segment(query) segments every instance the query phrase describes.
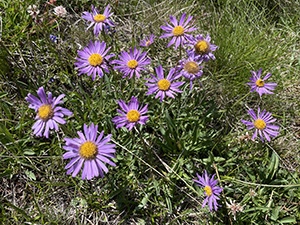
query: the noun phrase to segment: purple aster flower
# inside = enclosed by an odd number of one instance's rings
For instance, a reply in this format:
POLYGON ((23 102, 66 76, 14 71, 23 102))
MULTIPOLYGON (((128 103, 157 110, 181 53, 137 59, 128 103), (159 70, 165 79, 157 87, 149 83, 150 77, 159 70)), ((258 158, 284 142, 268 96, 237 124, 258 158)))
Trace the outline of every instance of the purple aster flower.
POLYGON ((260 114, 260 108, 258 108, 257 117, 255 114, 253 110, 252 109, 248 110, 248 112, 254 120, 253 122, 247 121, 246 121, 242 119, 241 120, 244 124, 248 126, 248 130, 255 128, 255 132, 253 136, 252 135, 252 140, 254 140, 257 136, 257 132, 258 132, 261 138, 262 142, 264 142, 263 138, 263 134, 267 140, 270 141, 270 139, 269 135, 272 137, 274 137, 278 135, 279 133, 280 132, 275 130, 279 130, 279 127, 274 125, 270 125, 269 123, 272 123, 276 121, 276 119, 273 119, 272 114, 263 110, 260 114))
POLYGON ((142 40, 140 44, 140 46, 147 47, 148 47, 153 43, 155 38, 157 37, 152 34, 148 37, 146 35, 145 39, 142 40))
POLYGON ((208 33, 206 38, 205 39, 202 35, 198 35, 195 37, 188 37, 188 42, 185 43, 186 45, 191 46, 194 48, 187 51, 188 56, 194 56, 198 61, 198 59, 202 59, 207 62, 210 58, 214 60, 215 58, 215 57, 212 53, 212 51, 214 51, 218 48, 217 46, 210 43, 211 39, 209 35, 208 33))
POLYGON ((99 32, 103 30, 103 28, 106 32, 106 25, 108 25, 112 27, 114 26, 114 23, 110 20, 107 18, 113 15, 113 13, 110 13, 111 9, 110 7, 109 9, 109 3, 105 9, 103 14, 100 14, 96 7, 95 8, 92 4, 92 13, 87 12, 83 12, 82 18, 83 18, 91 22, 87 29, 87 30, 94 25, 94 35, 98 36, 99 32))
POLYGON ((204 195, 206 195, 206 197, 202 205, 202 209, 208 202, 209 208, 209 210, 212 211, 214 205, 214 210, 217 211, 218 206, 221 206, 217 204, 217 200, 221 199, 218 197, 223 189, 223 188, 215 186, 218 182, 218 180, 214 180, 215 173, 212 177, 213 178, 209 178, 210 175, 207 175, 207 171, 205 169, 205 173, 202 177, 201 175, 197 174, 198 180, 194 179, 192 180, 195 181, 197 186, 199 186, 205 190, 204 195))
POLYGON ((49 136, 49 129, 54 129, 58 132, 58 127, 57 123, 61 124, 65 124, 66 122, 62 117, 65 115, 69 116, 74 114, 67 109, 57 106, 58 104, 65 103, 61 99, 66 95, 62 94, 57 97, 52 97, 52 93, 48 91, 48 99, 43 87, 40 87, 37 92, 40 99, 33 95, 29 93, 25 99, 30 103, 29 108, 34 109, 37 114, 35 119, 37 120, 32 128, 34 131, 33 133, 37 136, 45 136, 47 139, 49 136), (44 130, 45 127, 45 132, 44 130))
POLYGON ((251 77, 248 79, 254 83, 246 83, 246 85, 250 85, 252 89, 251 88, 251 92, 255 91, 259 93, 260 97, 263 93, 268 94, 272 94, 274 93, 269 90, 274 90, 274 88, 278 85, 275 83, 265 83, 265 79, 266 81, 271 75, 271 73, 268 73, 262 80, 261 77, 261 73, 262 69, 261 67, 257 73, 255 71, 251 71, 252 75, 252 79, 251 77))
POLYGON ((111 47, 105 49, 106 47, 106 43, 104 42, 96 41, 94 44, 91 40, 87 47, 85 47, 82 51, 78 51, 78 54, 79 58, 74 58, 78 61, 77 62, 73 64, 76 65, 75 69, 79 69, 79 74, 77 75, 80 75, 84 73, 88 74, 89 77, 92 73, 93 75, 92 79, 95 80, 96 76, 97 73, 101 79, 102 78, 104 74, 103 73, 103 68, 105 72, 109 73, 108 66, 108 60, 115 55, 113 54, 106 55, 111 47))
POLYGON ((170 20, 172 24, 173 25, 168 24, 167 21, 165 21, 167 25, 168 26, 161 26, 161 30, 162 29, 168 33, 163 34, 160 38, 171 37, 173 37, 169 43, 167 47, 168 47, 175 43, 175 50, 181 43, 182 47, 186 40, 187 37, 193 36, 187 33, 199 29, 194 27, 193 25, 194 21, 189 25, 193 17, 194 16, 188 16, 187 20, 185 22, 186 17, 186 13, 183 13, 179 22, 179 24, 176 18, 170 15, 170 20))
POLYGON ((174 76, 175 70, 176 69, 172 68, 171 69, 167 77, 168 78, 164 78, 163 69, 161 65, 155 69, 157 76, 157 77, 151 74, 149 75, 154 79, 144 79, 152 83, 145 83, 145 85, 149 86, 149 87, 147 95, 154 94, 156 91, 157 93, 155 97, 156 98, 160 97, 161 101, 161 103, 163 99, 166 95, 170 97, 175 99, 174 95, 178 95, 174 92, 182 93, 184 91, 182 91, 177 88, 186 82, 178 82, 172 83, 172 82, 180 77, 180 75, 178 76, 174 76))
POLYGON ((124 74, 123 78, 129 75, 129 80, 133 76, 134 72, 139 79, 140 75, 139 72, 143 70, 148 70, 144 68, 145 66, 151 63, 150 59, 146 57, 147 52, 143 52, 141 55, 141 49, 137 50, 134 46, 134 50, 130 49, 130 53, 123 51, 122 50, 121 55, 119 55, 120 60, 113 60, 112 63, 117 64, 119 64, 119 66, 114 66, 114 69, 116 69, 120 71, 124 74))
POLYGON ((88 128, 86 124, 84 124, 84 133, 77 131, 79 138, 64 138, 66 145, 62 147, 68 151, 63 155, 64 159, 72 158, 65 168, 68 169, 67 174, 71 173, 74 178, 79 172, 83 165, 82 178, 83 181, 86 177, 89 180, 100 175, 103 179, 103 170, 106 174, 108 171, 108 169, 104 163, 106 163, 112 166, 117 166, 108 158, 115 158, 114 154, 115 152, 115 144, 107 144, 110 140, 111 134, 110 134, 104 138, 103 137, 104 130, 100 134, 97 139, 97 133, 98 125, 94 125, 93 122, 88 128))
POLYGON ((178 70, 180 70, 179 74, 190 80, 190 90, 192 90, 193 84, 193 80, 196 79, 198 80, 202 75, 203 74, 202 67, 201 65, 200 67, 200 63, 202 63, 202 60, 195 60, 197 59, 193 56, 191 56, 187 59, 183 59, 179 61, 178 70))
POLYGON ((112 119, 113 122, 117 125, 116 128, 118 128, 122 127, 126 125, 126 129, 127 127, 129 131, 137 124, 141 124, 144 125, 148 119, 148 116, 142 116, 148 111, 147 108, 147 103, 143 108, 143 104, 139 108, 139 103, 136 97, 133 96, 127 106, 123 100, 117 101, 120 106, 122 110, 117 109, 117 111, 123 116, 118 116, 112 119))

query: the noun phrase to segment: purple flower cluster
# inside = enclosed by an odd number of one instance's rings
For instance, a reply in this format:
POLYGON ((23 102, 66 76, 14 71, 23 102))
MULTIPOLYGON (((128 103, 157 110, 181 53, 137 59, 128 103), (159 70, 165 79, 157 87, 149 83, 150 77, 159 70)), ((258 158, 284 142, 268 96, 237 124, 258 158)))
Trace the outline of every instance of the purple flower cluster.
POLYGON ((181 17, 179 21, 173 16, 170 15, 171 26, 166 20, 167 26, 161 26, 161 29, 169 33, 164 34, 159 38, 172 37, 172 38, 167 47, 168 47, 175 43, 175 50, 180 45, 186 48, 186 52, 187 58, 179 61, 179 66, 175 69, 180 72, 178 73, 190 81, 190 90, 192 90, 193 84, 193 80, 197 79, 200 84, 199 78, 203 75, 202 66, 199 65, 204 61, 207 62, 211 59, 216 59, 212 52, 216 50, 218 47, 211 43, 211 37, 207 34, 206 38, 201 34, 194 37, 190 32, 197 30, 194 25, 194 21, 192 21, 193 16, 188 16, 185 22, 186 14, 184 13, 181 17))
MULTIPOLYGON (((250 114, 254 121, 252 122, 241 119, 241 123, 242 122, 246 125, 248 130, 255 128, 255 131, 252 137, 252 140, 256 139, 258 133, 261 138, 262 142, 264 142, 264 138, 263 137, 269 141, 271 140, 270 137, 276 137, 279 133, 279 126, 269 124, 276 121, 276 119, 273 119, 272 115, 270 112, 266 112, 266 110, 261 111, 260 113, 260 108, 258 107, 257 117, 255 113, 251 108, 248 112, 250 114)), ((265 83, 265 82, 271 75, 271 73, 269 73, 263 78, 261 78, 261 73, 262 69, 261 67, 257 73, 255 71, 251 71, 252 75, 253 76, 249 78, 251 82, 245 84, 251 86, 251 92, 252 92, 256 91, 260 96, 261 97, 263 93, 264 94, 273 94, 272 90, 274 90, 277 85, 276 83, 265 83)))
MULTIPOLYGON (((156 75, 150 74, 148 78, 143 76, 149 71, 147 67, 151 64, 151 59, 146 55, 154 49, 146 49, 154 44, 155 34, 148 35, 139 44, 144 51, 135 47, 120 52, 117 59, 111 60, 116 54, 109 54, 110 47, 103 41, 91 41, 82 50, 78 50, 78 56, 75 63, 75 69, 79 71, 77 75, 86 74, 95 80, 97 75, 101 78, 115 69, 123 74, 122 79, 129 77, 133 83, 141 77, 148 82, 144 83, 148 88, 146 95, 155 95, 155 99, 160 98, 160 102, 169 97, 173 99, 189 85, 191 90, 195 79, 201 84, 199 80, 203 74, 203 62, 216 59, 213 53, 219 48, 211 42, 211 36, 201 34, 194 36, 190 33, 198 29, 194 24, 193 16, 187 16, 184 12, 179 20, 170 15, 171 25, 166 21, 166 26, 160 26, 165 33, 159 38, 172 38, 167 46, 175 45, 175 51, 180 45, 180 58, 182 49, 185 49, 185 57, 179 60, 174 68, 170 68, 164 76, 164 70, 162 65, 157 65, 154 69, 156 75), (189 80, 187 83, 183 79, 189 80)), ((77 131, 78 137, 71 138, 65 137, 64 153, 63 159, 71 159, 65 167, 68 175, 77 176, 82 168, 81 178, 89 180, 99 176, 103 177, 109 170, 106 165, 117 166, 112 160, 115 156, 115 144, 111 144, 111 133, 104 138, 104 130, 98 135, 98 126, 93 123, 89 126, 84 122, 83 132, 77 131)), ((50 91, 47 96, 44 90, 41 86, 37 92, 39 98, 29 93, 25 99, 30 103, 28 107, 34 109, 37 114, 32 128, 35 135, 49 137, 50 130, 54 129, 58 131, 58 124, 66 124, 65 116, 72 116, 72 112, 58 105, 63 103, 64 93, 55 98, 50 91)), ((121 99, 116 102, 119 104, 118 115, 111 120, 117 128, 126 127, 130 132, 136 126, 145 125, 149 119, 148 110, 148 104, 140 104, 137 97, 132 96, 128 103, 121 99)), ((254 129, 253 140, 260 136, 263 143, 265 138, 270 141, 272 137, 276 137, 279 133, 279 127, 271 124, 276 121, 268 111, 258 109, 257 116, 251 108, 248 112, 252 116, 253 121, 240 120, 246 125, 248 130, 254 129)), ((203 176, 197 175, 198 179, 193 179, 197 186, 203 189, 205 198, 202 207, 208 205, 210 211, 217 210, 219 206, 218 201, 223 188, 217 186, 218 180, 214 178, 215 174, 210 176, 205 169, 203 176)), ((92 12, 83 12, 82 18, 90 22, 87 29, 94 27, 93 34, 98 36, 101 31, 107 32, 115 24, 108 18, 112 18, 111 8, 107 5, 102 15, 92 4, 92 12)), ((262 79, 261 74, 262 68, 257 73, 253 70, 250 79, 251 92, 257 91, 261 97, 263 93, 272 95, 277 83, 264 83, 272 74, 270 72, 262 79)), ((57 36, 50 36, 51 40, 55 42, 57 36)))

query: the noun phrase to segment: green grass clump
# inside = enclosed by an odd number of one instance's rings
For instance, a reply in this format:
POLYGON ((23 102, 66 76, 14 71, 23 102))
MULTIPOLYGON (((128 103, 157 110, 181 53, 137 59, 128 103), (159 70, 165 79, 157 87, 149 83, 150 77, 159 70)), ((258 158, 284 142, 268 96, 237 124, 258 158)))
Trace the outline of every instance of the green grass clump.
MULTIPOLYGON (((95 37, 91 29, 86 31, 86 22, 81 18, 82 12, 91 10, 91 3, 103 12, 106 1, 57 1, 56 5, 63 5, 69 13, 65 18, 58 18, 53 15, 53 5, 48 5, 43 1, 18 1, 0 1, 0 146, 0 212, 0 223, 7 224, 37 223, 42 224, 97 224, 101 223, 124 224, 205 224, 297 224, 300 220, 300 181, 299 177, 300 169, 299 145, 300 131, 299 100, 299 12, 299 1, 230 1, 178 1, 174 0, 154 1, 108 1, 114 13, 115 31, 95 37), (174 99, 166 98, 162 103, 152 95, 146 96, 145 78, 149 78, 149 72, 144 72, 139 80, 122 79, 122 73, 112 69, 101 78, 97 77, 95 81, 84 74, 79 77, 73 67, 78 50, 82 50, 90 40, 104 40, 116 56, 134 46, 138 48, 140 40, 152 33, 158 37, 147 53, 151 60, 150 73, 154 74, 154 68, 162 64, 165 74, 178 63, 179 50, 175 51, 173 46, 166 48, 170 38, 158 38, 164 33, 160 28, 173 14, 178 20, 183 13, 194 16, 198 30, 193 34, 210 34, 213 43, 219 47, 214 53, 216 59, 203 64, 202 86, 195 81, 192 92, 187 81, 180 89, 184 91, 174 99), (116 167, 110 167, 103 179, 95 178, 90 181, 66 175, 65 166, 68 160, 63 160, 65 137, 75 138, 84 125, 99 124, 98 132, 104 130, 105 135, 112 134, 112 142, 116 144, 116 167), (32 127, 36 115, 25 100, 28 93, 36 95, 37 89, 42 86, 54 96, 65 94, 63 107, 70 109, 74 113, 57 132, 52 131, 49 139, 33 136, 32 127), (247 109, 260 107, 272 113, 277 120, 275 124, 280 126, 280 135, 266 143, 251 141, 240 119, 250 120, 247 109), (149 119, 145 126, 137 127, 130 132, 125 128, 116 129, 111 120, 117 115, 117 100, 129 101, 132 95, 137 97, 141 103, 148 104, 149 119), (203 174, 205 169, 211 174, 217 173, 218 185, 224 188, 219 201, 220 206, 217 212, 209 212, 208 206, 201 208, 204 199, 203 190, 192 182, 197 173, 203 174), (272 73, 270 81, 278 83, 273 95, 259 97, 257 93, 249 93, 249 86, 245 85, 249 80, 251 70, 257 71, 261 67, 264 75, 272 73), (231 211, 226 206, 230 199, 243 206, 243 212, 237 212, 235 221, 231 211), (39 18, 44 20, 37 24, 26 9, 34 3, 40 10, 39 18), (50 35, 59 36, 57 43, 50 41, 50 35)), ((186 55, 183 48, 182 59, 186 55)))

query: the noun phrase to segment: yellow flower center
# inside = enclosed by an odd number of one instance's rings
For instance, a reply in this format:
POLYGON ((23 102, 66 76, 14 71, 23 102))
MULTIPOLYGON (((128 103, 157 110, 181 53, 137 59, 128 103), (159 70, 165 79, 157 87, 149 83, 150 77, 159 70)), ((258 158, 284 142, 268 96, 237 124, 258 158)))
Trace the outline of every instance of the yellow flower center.
POLYGON ((102 64, 103 60, 102 56, 100 54, 96 53, 95 53, 91 55, 88 60, 90 64, 90 65, 94 66, 98 66, 102 64))
POLYGON ((151 42, 150 40, 148 41, 147 41, 145 45, 148 46, 152 43, 151 42))
POLYGON ((161 79, 163 80, 159 80, 157 84, 158 84, 158 86, 159 90, 166 91, 170 88, 171 83, 167 80, 165 79, 161 79))
POLYGON ((107 18, 103 15, 101 14, 97 14, 99 15, 94 16, 94 21, 98 23, 101 22, 102 22, 107 18))
POLYGON ((98 150, 96 145, 92 141, 88 141, 84 143, 80 146, 79 151, 79 153, 81 157, 88 160, 90 159, 94 159, 96 157, 97 151, 98 150))
POLYGON ((127 118, 130 122, 134 122, 138 121, 140 117, 140 113, 136 110, 130 110, 127 114, 127 118))
POLYGON ((205 186, 204 189, 206 193, 207 196, 211 196, 212 194, 212 190, 210 186, 205 186))
POLYGON ((262 130, 266 127, 266 124, 262 119, 258 119, 254 121, 254 125, 257 129, 262 130))
POLYGON ((264 81, 261 79, 259 79, 256 81, 256 85, 259 87, 263 87, 264 85, 264 81))
POLYGON ((54 113, 52 108, 51 105, 42 105, 38 110, 38 114, 39 118, 45 121, 46 121, 51 118, 53 117, 54 113))
POLYGON ((180 36, 184 34, 184 28, 182 26, 178 26, 174 28, 172 32, 174 36, 180 36))
POLYGON ((196 62, 192 61, 189 61, 184 65, 184 69, 189 73, 193 74, 198 73, 200 69, 198 64, 196 62))
POLYGON ((197 54, 202 54, 200 55, 207 54, 209 52, 210 48, 209 43, 207 41, 203 40, 199 41, 194 45, 195 50, 197 54))
POLYGON ((128 67, 132 69, 135 69, 136 68, 138 64, 136 60, 130 60, 127 64, 128 67))

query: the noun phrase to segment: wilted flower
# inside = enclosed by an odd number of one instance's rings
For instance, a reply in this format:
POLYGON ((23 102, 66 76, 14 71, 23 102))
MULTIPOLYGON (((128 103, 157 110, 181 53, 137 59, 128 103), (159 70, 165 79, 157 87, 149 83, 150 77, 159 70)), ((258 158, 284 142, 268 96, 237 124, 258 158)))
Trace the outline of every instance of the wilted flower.
POLYGON ((194 16, 188 16, 187 20, 185 22, 186 17, 186 13, 183 13, 179 22, 179 24, 176 18, 170 15, 170 18, 172 25, 168 24, 167 21, 165 21, 167 25, 168 26, 161 26, 161 30, 162 29, 168 33, 163 34, 160 38, 171 37, 173 37, 169 43, 167 47, 168 47, 175 43, 175 50, 180 45, 184 46, 183 45, 185 42, 187 37, 191 37, 191 35, 187 33, 199 29, 194 27, 193 25, 193 21, 192 24, 189 24, 194 16))
POLYGON ((257 117, 255 114, 253 110, 252 109, 248 110, 248 112, 254 120, 253 122, 247 121, 246 121, 242 119, 241 120, 244 124, 248 126, 248 130, 255 128, 255 132, 252 137, 253 141, 257 136, 257 134, 258 132, 260 136, 263 143, 264 142, 263 137, 264 136, 269 142, 270 140, 269 134, 272 137, 278 136, 279 132, 274 130, 279 130, 279 127, 275 125, 271 125, 268 123, 272 123, 276 121, 276 119, 273 119, 272 114, 263 110, 260 114, 260 108, 258 108, 257 117))
POLYGON ((199 65, 202 63, 202 60, 196 60, 194 56, 191 56, 187 59, 183 59, 179 61, 178 70, 180 71, 179 74, 190 80, 190 90, 192 90, 193 84, 193 80, 196 79, 198 80, 202 75, 203 73, 202 68, 203 67, 199 65))
POLYGON ((163 69, 161 65, 155 69, 157 76, 157 77, 151 74, 149 75, 154 79, 144 79, 146 80, 150 82, 151 83, 145 83, 145 85, 149 86, 148 92, 147 95, 154 94, 156 91, 157 93, 155 97, 156 98, 160 97, 161 101, 161 103, 163 99, 166 95, 172 98, 175 98, 176 92, 181 93, 183 92, 177 88, 183 84, 185 83, 183 82, 172 82, 175 80, 179 78, 181 76, 174 76, 175 70, 174 68, 171 68, 167 77, 165 79, 164 76, 163 69))
POLYGON ((141 124, 144 125, 148 119, 148 116, 142 116, 148 111, 147 108, 147 103, 143 108, 142 104, 140 108, 139 106, 139 102, 136 97, 132 96, 132 97, 128 105, 121 99, 120 101, 117 101, 120 106, 122 110, 117 109, 117 111, 123 116, 118 116, 112 119, 113 123, 117 125, 116 128, 118 128, 122 127, 126 125, 126 129, 127 127, 129 131, 137 124, 141 124))
POLYGON ((251 88, 251 92, 255 91, 259 93, 260 97, 263 93, 268 94, 272 94, 274 93, 269 90, 274 90, 274 88, 278 85, 275 83, 265 83, 265 82, 271 75, 271 73, 268 73, 262 80, 261 77, 261 73, 262 69, 261 67, 257 73, 255 71, 251 71, 252 75, 252 79, 251 77, 248 79, 254 83, 246 83, 246 85, 250 85, 252 89, 251 88))
POLYGON ((145 66, 151 63, 150 59, 146 57, 147 53, 148 52, 145 52, 141 53, 141 49, 137 50, 134 46, 134 49, 130 49, 130 52, 122 51, 120 56, 118 57, 122 60, 113 60, 112 63, 115 64, 119 64, 118 66, 114 66, 114 69, 116 69, 120 71, 124 74, 123 78, 129 75, 129 79, 133 76, 134 72, 139 79, 140 75, 139 72, 143 70, 148 70, 144 68, 145 66))
POLYGON ((103 73, 103 68, 105 72, 109 73, 108 66, 108 61, 112 56, 113 58, 114 54, 107 55, 108 52, 111 47, 110 47, 106 49, 106 43, 104 42, 96 41, 94 44, 91 40, 87 47, 85 47, 82 51, 78 50, 78 58, 74 58, 79 62, 74 63, 74 65, 78 66, 74 69, 79 69, 80 73, 78 75, 85 73, 89 76, 93 73, 92 79, 95 80, 96 76, 97 73, 101 79, 102 78, 104 74, 103 73))
POLYGON ((30 103, 29 108, 34 109, 37 114, 35 119, 38 121, 34 124, 32 128, 34 131, 33 133, 37 136, 42 136, 44 135, 47 139, 49 136, 49 129, 54 129, 58 132, 58 127, 57 123, 61 124, 65 124, 67 122, 61 118, 65 115, 69 116, 73 114, 72 112, 66 109, 56 105, 64 103, 61 99, 66 95, 63 94, 59 95, 56 99, 56 97, 53 98, 51 92, 48 92, 48 100, 45 92, 43 87, 40 87, 37 92, 41 100, 40 100, 32 94, 28 94, 28 95, 25 99, 30 103), (45 128, 45 132, 43 133, 44 128, 45 128))
POLYGON ((54 8, 54 14, 59 17, 65 17, 67 13, 66 9, 62 6, 58 6, 54 8))
POLYGON ((208 202, 209 208, 209 210, 212 211, 213 207, 216 212, 218 207, 219 206, 217 202, 220 198, 218 197, 223 189, 223 188, 215 186, 218 182, 218 180, 214 180, 215 173, 212 177, 213 178, 209 178, 210 175, 207 175, 207 171, 205 169, 205 173, 202 177, 198 174, 197 173, 198 180, 194 179, 192 180, 196 182, 196 185, 201 187, 205 190, 204 195, 206 195, 206 197, 202 205, 202 209, 208 202))
POLYGON ((40 11, 39 11, 37 6, 35 5, 31 5, 27 8, 27 12, 34 18, 36 18, 40 11))
POLYGON ((67 174, 69 174, 73 172, 72 176, 75 177, 79 172, 84 163, 82 174, 83 181, 86 177, 89 180, 100 175, 103 178, 103 170, 106 174, 108 171, 108 169, 104 163, 110 164, 112 166, 117 166, 108 158, 115 158, 114 154, 115 152, 115 144, 107 144, 110 140, 111 134, 103 138, 104 131, 102 131, 97 139, 97 135, 98 125, 94 125, 93 122, 88 128, 86 124, 84 124, 84 133, 77 131, 79 138, 65 138, 66 144, 63 148, 68 151, 62 156, 66 159, 72 158, 65 168, 68 169, 67 174))
POLYGON ((247 131, 246 133, 240 136, 237 137, 241 140, 239 141, 242 141, 249 142, 247 141, 251 140, 251 137, 247 131))
POLYGON ((235 221, 236 219, 236 213, 239 212, 243 212, 244 208, 244 206, 241 206, 240 203, 235 203, 235 200, 232 201, 230 198, 230 205, 227 201, 226 204, 227 208, 229 209, 231 214, 233 215, 235 221))
POLYGON ((257 194, 254 189, 250 188, 249 193, 250 198, 251 197, 255 197, 257 194))
POLYGON ((87 30, 94 25, 94 35, 98 36, 99 32, 103 30, 103 29, 106 30, 106 25, 108 25, 113 28, 114 24, 111 20, 107 19, 114 14, 109 12, 112 10, 109 7, 109 3, 105 9, 103 14, 100 14, 96 7, 95 8, 92 4, 92 13, 87 12, 83 12, 82 18, 83 18, 91 22, 87 29, 87 30))

